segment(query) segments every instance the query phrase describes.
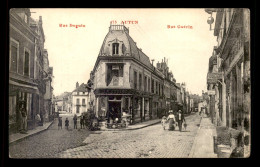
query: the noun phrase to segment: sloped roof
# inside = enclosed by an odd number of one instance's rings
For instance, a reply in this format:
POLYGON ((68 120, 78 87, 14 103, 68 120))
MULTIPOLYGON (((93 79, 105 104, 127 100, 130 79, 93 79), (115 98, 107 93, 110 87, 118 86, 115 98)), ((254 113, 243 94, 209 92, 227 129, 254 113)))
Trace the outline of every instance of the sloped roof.
MULTIPOLYGON (((135 58, 145 65, 150 68, 152 68, 152 65, 148 56, 141 51, 141 49, 139 49, 134 41, 130 36, 128 32, 128 30, 125 26, 121 25, 121 29, 112 29, 112 27, 110 27, 110 30, 106 36, 103 42, 102 46, 100 50, 99 56, 111 56, 110 54, 109 43, 115 40, 122 42, 123 42, 125 49, 124 55, 121 56, 131 56, 135 58)), ((112 24, 111 26, 113 26, 112 24)))
POLYGON ((87 92, 88 90, 89 89, 90 89, 88 85, 83 83, 79 86, 79 87, 72 91, 73 92, 87 92))
POLYGON ((68 96, 71 92, 65 92, 61 94, 62 95, 57 96, 55 100, 58 101, 63 100, 63 98, 68 96))

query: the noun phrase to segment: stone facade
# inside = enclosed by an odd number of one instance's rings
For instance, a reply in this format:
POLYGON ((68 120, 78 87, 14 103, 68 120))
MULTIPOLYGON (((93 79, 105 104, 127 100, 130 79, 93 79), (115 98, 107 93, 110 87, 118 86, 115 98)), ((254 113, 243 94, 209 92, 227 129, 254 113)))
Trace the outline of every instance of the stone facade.
MULTIPOLYGON (((250 41, 249 37, 250 31, 250 16, 249 9, 241 9, 237 8, 227 9, 217 9, 214 35, 217 36, 218 45, 214 48, 213 53, 209 61, 209 69, 207 83, 208 81, 208 90, 211 92, 210 97, 210 110, 213 122, 219 126, 225 126, 229 128, 239 130, 243 135, 243 137, 249 136, 250 128, 249 124, 250 116, 250 106, 251 102, 250 97, 251 92, 250 87, 250 41), (216 74, 213 78, 211 74, 216 74)), ((246 143, 245 148, 250 144, 246 143)), ((239 146, 244 144, 240 142, 239 146)))
POLYGON ((169 72, 166 62, 158 63, 157 68, 152 65, 148 56, 143 53, 141 49, 137 47, 136 42, 130 37, 128 29, 122 25, 110 25, 108 33, 105 38, 95 65, 93 71, 92 70, 93 75, 92 79, 95 96, 95 112, 97 117, 107 117, 107 112, 114 108, 116 117, 121 117, 122 110, 131 115, 132 123, 135 123, 156 118, 159 118, 163 115, 168 114, 166 113, 170 108, 172 103, 177 103, 177 87, 174 79, 172 73, 169 72))
POLYGON ((10 27, 10 48, 9 81, 9 124, 10 132, 16 132, 20 129, 21 119, 21 115, 18 109, 20 103, 24 103, 26 107, 27 115, 27 129, 32 129, 38 125, 35 120, 35 115, 40 114, 43 121, 45 112, 44 107, 44 96, 46 92, 46 84, 44 80, 44 65, 43 61, 44 47, 44 35, 42 27, 42 20, 41 16, 38 21, 33 20, 30 16, 31 16, 30 9, 26 8, 14 8, 10 10, 10 19, 9 23, 10 27))

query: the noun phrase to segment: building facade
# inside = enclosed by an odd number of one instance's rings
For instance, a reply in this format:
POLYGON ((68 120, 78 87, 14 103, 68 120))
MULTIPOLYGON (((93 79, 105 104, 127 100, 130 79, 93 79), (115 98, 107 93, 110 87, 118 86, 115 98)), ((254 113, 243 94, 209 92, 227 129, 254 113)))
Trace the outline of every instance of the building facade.
MULTIPOLYGON (((214 33, 217 38, 218 45, 214 47, 213 53, 209 60, 209 69, 207 78, 208 88, 210 95, 210 111, 214 119, 214 124, 224 126, 241 131, 243 138, 247 138, 245 148, 250 148, 248 143, 250 136, 250 123, 251 103, 250 94, 251 96, 250 65, 250 13, 249 9, 231 8, 227 9, 219 8, 206 12, 216 12, 216 19, 214 33)), ((245 149, 245 154, 248 154, 247 149, 245 149)))
POLYGON ((87 84, 82 83, 80 86, 78 82, 76 84, 76 89, 72 91, 70 95, 71 105, 71 111, 72 113, 77 115, 81 115, 81 113, 86 112, 90 107, 91 100, 90 102, 91 97, 90 96, 91 92, 91 88, 89 88, 87 84))
POLYGON ((27 129, 33 129, 37 125, 35 119, 36 114, 40 114, 43 120, 45 114, 44 105, 44 96, 46 92, 46 84, 44 78, 44 65, 43 61, 44 49, 44 42, 45 40, 42 25, 42 19, 40 15, 39 20, 40 21, 36 21, 31 18, 31 14, 30 9, 26 8, 14 8, 10 10, 10 19, 9 23, 10 31, 10 51, 9 55, 10 59, 9 66, 9 129, 11 133, 19 131, 21 123, 21 114, 19 111, 19 105, 24 102, 27 113, 27 129))
POLYGON ((143 53, 142 49, 138 48, 135 41, 129 36, 129 29, 122 25, 110 25, 109 31, 104 40, 94 67, 92 72, 94 76, 92 80, 95 97, 94 103, 96 116, 105 118, 107 116, 107 112, 112 110, 114 107, 114 114, 120 117, 123 110, 124 111, 131 115, 131 119, 132 123, 135 123, 156 118, 159 118, 164 115, 171 105, 171 101, 177 101, 177 85, 175 89, 170 87, 175 85, 175 80, 169 71, 165 61, 157 64, 157 68, 153 66, 148 56, 143 53))

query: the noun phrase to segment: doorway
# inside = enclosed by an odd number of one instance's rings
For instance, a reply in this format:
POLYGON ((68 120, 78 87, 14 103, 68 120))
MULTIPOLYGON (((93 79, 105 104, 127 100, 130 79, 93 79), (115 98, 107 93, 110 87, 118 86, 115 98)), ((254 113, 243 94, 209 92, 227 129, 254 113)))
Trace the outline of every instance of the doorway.
POLYGON ((109 108, 109 111, 112 111, 112 108, 114 108, 114 112, 112 113, 115 119, 116 118, 121 118, 121 102, 109 102, 108 105, 109 103, 108 107, 109 106, 108 110, 109 108))

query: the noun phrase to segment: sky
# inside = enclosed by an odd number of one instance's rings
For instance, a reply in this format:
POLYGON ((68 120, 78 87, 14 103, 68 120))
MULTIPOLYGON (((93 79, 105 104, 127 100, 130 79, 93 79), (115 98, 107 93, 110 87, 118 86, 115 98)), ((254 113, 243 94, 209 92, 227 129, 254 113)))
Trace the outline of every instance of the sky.
POLYGON ((66 91, 70 92, 74 90, 76 86, 76 82, 83 83, 87 83, 90 73, 93 68, 105 37, 108 32, 111 21, 117 21, 117 25, 124 21, 135 21, 136 24, 128 23, 124 25, 129 28, 129 34, 146 55, 150 58, 150 60, 154 59, 154 65, 165 57, 168 61, 169 68, 172 72, 177 83, 185 82, 187 90, 191 93, 201 95, 202 90, 207 91, 206 79, 208 68, 208 62, 209 58, 212 54, 213 48, 217 43, 216 38, 213 34, 207 21, 209 14, 202 9, 145 9, 87 9, 89 8, 71 9, 57 9, 31 8, 31 17, 37 20, 42 15, 44 35, 45 33, 45 49, 47 49, 49 57, 49 64, 53 67, 54 79, 53 85, 54 89, 54 95, 59 95, 66 91), (85 27, 70 27, 70 24, 77 25, 85 25, 85 27), (192 28, 178 28, 178 26, 192 26, 192 28), (67 25, 69 27, 60 27, 60 24, 67 25), (167 28, 168 25, 176 27, 174 28, 167 28))

